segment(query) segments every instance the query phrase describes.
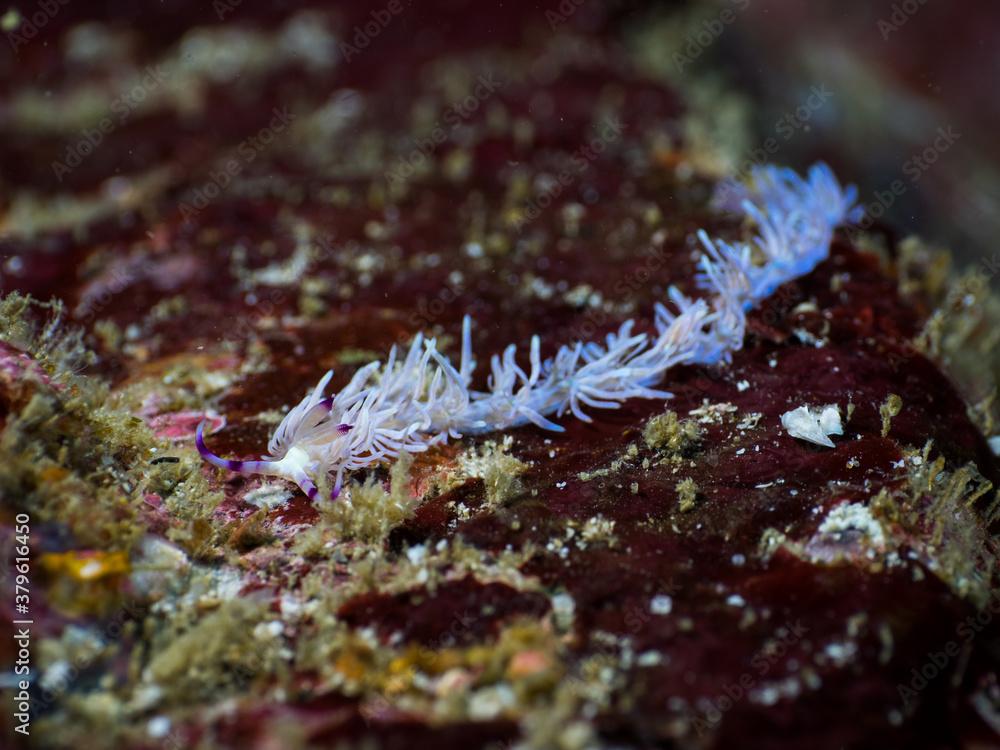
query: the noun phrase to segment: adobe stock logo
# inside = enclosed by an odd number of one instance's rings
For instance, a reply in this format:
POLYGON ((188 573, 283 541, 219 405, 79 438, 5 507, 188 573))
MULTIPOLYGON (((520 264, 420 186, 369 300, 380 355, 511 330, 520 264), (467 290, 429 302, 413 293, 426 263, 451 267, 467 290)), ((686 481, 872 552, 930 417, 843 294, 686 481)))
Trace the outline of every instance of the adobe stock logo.
POLYGON ((892 6, 892 12, 888 20, 880 18, 876 25, 884 42, 894 32, 898 31, 926 4, 927 0, 904 0, 900 3, 894 3, 892 6))
POLYGON ((750 663, 753 671, 746 671, 731 682, 723 683, 720 694, 702 701, 702 713, 693 717, 692 724, 699 737, 703 737, 717 727, 725 714, 761 685, 761 682, 791 649, 802 640, 810 629, 798 620, 780 629, 776 638, 752 656, 750 663))
MULTIPOLYGON (((944 644, 940 650, 928 652, 923 664, 911 669, 908 683, 897 683, 897 691, 905 712, 911 710, 915 707, 919 693, 926 689, 937 678, 946 672, 947 668, 972 641, 986 628, 991 624, 995 616, 1000 613, 1000 599, 990 599, 989 604, 974 615, 970 615, 956 626, 955 633, 956 637, 944 644)), ((953 670, 958 668, 957 663, 953 670)))
POLYGON ((66 146, 63 159, 54 161, 50 165, 58 182, 62 182, 63 178, 79 166, 98 149, 108 135, 127 122, 133 114, 147 99, 155 94, 155 90, 169 77, 169 71, 157 64, 148 66, 141 74, 137 74, 131 86, 121 94, 113 99, 110 105, 110 113, 99 120, 91 127, 80 130, 76 141, 66 146))

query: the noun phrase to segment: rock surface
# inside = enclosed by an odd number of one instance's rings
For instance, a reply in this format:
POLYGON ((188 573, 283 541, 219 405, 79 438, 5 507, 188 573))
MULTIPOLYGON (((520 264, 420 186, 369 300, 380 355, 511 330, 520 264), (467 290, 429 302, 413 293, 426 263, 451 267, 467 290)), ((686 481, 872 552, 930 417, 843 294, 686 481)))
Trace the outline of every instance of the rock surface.
POLYGON ((460 442, 353 477, 340 502, 313 502, 282 481, 226 474, 199 462, 193 428, 207 415, 212 450, 235 458, 259 456, 280 416, 331 367, 336 389, 359 367, 424 329, 454 352, 464 313, 476 318, 476 351, 487 354, 541 333, 544 346, 601 336, 629 317, 648 318, 670 283, 694 294, 695 229, 737 239, 747 230, 710 203, 718 166, 700 132, 728 103, 695 104, 691 84, 652 63, 642 14, 584 6, 552 17, 544 7, 394 4, 373 9, 217 4, 216 17, 194 2, 135 18, 130 6, 88 25, 83 8, 68 4, 0 72, 8 89, 0 142, 3 326, 0 347, 0 472, 5 545, 12 541, 15 512, 32 516, 35 733, 47 747, 312 747, 369 741, 376 747, 728 748, 992 747, 999 728, 994 587, 997 460, 987 441, 988 416, 970 410, 944 360, 955 328, 967 340, 986 325, 971 309, 943 307, 933 267, 885 236, 841 232, 817 271, 784 286, 752 315, 745 345, 729 366, 672 371, 669 402, 635 401, 554 435, 528 427, 460 442), (782 428, 781 415, 802 405, 839 407, 844 431, 827 447, 798 440, 782 428), (15 293, 62 300, 65 313, 28 304, 15 293))

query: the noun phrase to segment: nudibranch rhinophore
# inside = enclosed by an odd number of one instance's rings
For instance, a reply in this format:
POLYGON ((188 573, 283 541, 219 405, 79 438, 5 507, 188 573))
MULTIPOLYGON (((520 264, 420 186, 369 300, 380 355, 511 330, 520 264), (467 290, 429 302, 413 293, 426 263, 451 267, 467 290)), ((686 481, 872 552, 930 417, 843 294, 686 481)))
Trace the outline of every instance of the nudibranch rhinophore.
POLYGON ((231 471, 279 476, 296 483, 310 498, 316 497, 319 478, 335 475, 331 497, 340 495, 345 473, 393 459, 403 452, 416 453, 453 438, 528 424, 559 432, 563 428, 548 418, 569 412, 576 418, 591 422, 583 407, 614 409, 629 398, 670 398, 673 394, 656 388, 673 365, 725 363, 743 343, 747 311, 782 284, 807 273, 827 257, 835 226, 859 218, 854 187, 842 187, 826 164, 816 164, 804 179, 792 170, 768 166, 755 168, 746 185, 728 185, 730 199, 735 194, 742 212, 757 228, 749 243, 728 243, 697 232, 704 251, 699 263, 698 287, 708 293, 707 298, 691 299, 672 286, 668 292, 670 306, 656 303, 654 321, 656 336, 633 332, 634 320, 628 320, 601 342, 577 342, 561 346, 553 357, 542 360, 538 335, 531 338, 527 371, 518 364, 515 344, 492 357, 487 391, 469 389, 476 365, 471 346, 471 320, 464 317, 460 361, 457 368, 437 348, 436 340, 418 333, 402 359, 393 346, 385 363, 375 361, 361 368, 338 394, 326 398, 323 392, 333 374, 328 371, 313 390, 285 416, 268 443, 268 455, 257 461, 233 461, 216 456, 206 446, 201 423, 196 440, 199 452, 210 463, 231 471), (751 261, 755 249, 764 262, 751 261))

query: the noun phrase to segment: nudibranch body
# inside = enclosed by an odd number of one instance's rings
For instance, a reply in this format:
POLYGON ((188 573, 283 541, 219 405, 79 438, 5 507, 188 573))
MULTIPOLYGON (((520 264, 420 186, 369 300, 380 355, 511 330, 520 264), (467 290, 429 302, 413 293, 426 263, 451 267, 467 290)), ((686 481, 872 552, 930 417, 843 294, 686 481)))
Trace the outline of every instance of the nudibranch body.
POLYGON ((467 315, 463 321, 461 356, 457 369, 437 348, 436 340, 418 334, 401 360, 393 346, 385 363, 373 362, 360 369, 340 392, 330 398, 323 395, 333 371, 327 372, 312 392, 287 414, 268 443, 268 455, 257 461, 236 461, 218 457, 205 446, 202 424, 197 430, 197 449, 208 462, 227 470, 283 477, 295 483, 311 498, 316 497, 319 478, 334 475, 332 498, 340 493, 345 473, 396 458, 401 452, 416 453, 453 438, 528 424, 555 431, 564 429, 547 417, 569 412, 578 419, 592 421, 583 408, 616 408, 628 398, 671 398, 671 393, 655 388, 673 365, 725 363, 743 344, 747 310, 787 281, 808 273, 827 256, 835 226, 857 218, 854 187, 842 188, 826 165, 813 165, 805 179, 790 170, 767 166, 755 169, 749 186, 728 186, 738 197, 741 210, 757 227, 750 244, 712 240, 703 230, 697 234, 704 249, 697 282, 709 299, 691 299, 672 287, 668 292, 670 306, 655 304, 655 335, 633 332, 634 321, 628 320, 601 342, 578 342, 561 346, 552 358, 541 360, 539 336, 531 338, 527 372, 518 363, 513 343, 492 359, 487 391, 470 390, 475 364, 471 344, 471 321, 467 315), (765 260, 759 265, 752 261, 754 250, 765 260))

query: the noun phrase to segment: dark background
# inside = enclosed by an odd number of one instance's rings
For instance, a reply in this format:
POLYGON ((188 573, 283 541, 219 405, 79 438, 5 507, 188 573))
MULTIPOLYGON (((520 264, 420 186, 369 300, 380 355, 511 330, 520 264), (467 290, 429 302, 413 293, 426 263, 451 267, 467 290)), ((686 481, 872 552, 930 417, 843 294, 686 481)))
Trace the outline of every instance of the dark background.
MULTIPOLYGON (((914 232, 951 249, 962 265, 981 265, 988 270, 1000 228, 1000 97, 1000 5, 982 0, 957 3, 940 0, 875 1, 719 0, 715 2, 599 3, 563 1, 562 9, 573 8, 564 22, 584 29, 619 24, 645 36, 667 59, 680 43, 694 41, 698 54, 674 73, 687 82, 708 74, 742 97, 749 136, 738 139, 737 164, 777 133, 780 147, 771 160, 800 168, 819 158, 828 160, 842 178, 857 183, 865 206, 886 205, 884 220, 902 236, 914 232), (804 104, 816 85, 834 93, 789 135, 775 124, 804 104), (688 35, 664 34, 662 18, 682 19, 690 28, 688 35), (933 147, 942 129, 959 137, 943 149, 933 147), (720 33, 702 31, 724 17, 720 33), (898 179, 897 194, 885 200, 898 179)), ((262 2, 225 0, 232 8, 221 21, 215 3, 184 0, 157 2, 95 2, 88 0, 46 0, 43 7, 55 9, 32 42, 15 50, 9 36, 0 51, 0 210, 14 189, 54 190, 47 167, 39 170, 39 139, 11 124, 9 105, 13 92, 29 87, 65 86, 67 71, 54 67, 54 46, 65 44, 67 31, 89 19, 132 31, 150 60, 193 25, 233 24, 285 17, 291 7, 321 5, 363 20, 369 8, 359 3, 262 2)), ((538 33, 547 33, 549 13, 560 13, 560 1, 477 3, 460 0, 436 0, 408 10, 401 27, 420 15, 438 17, 442 39, 458 33, 504 38, 524 27, 524 18, 537 18, 538 33)), ((29 17, 43 9, 41 0, 20 0, 3 5, 29 17)), ((133 170, 145 157, 122 153, 120 158, 133 170)), ((60 154, 59 139, 49 139, 40 150, 60 154)))

